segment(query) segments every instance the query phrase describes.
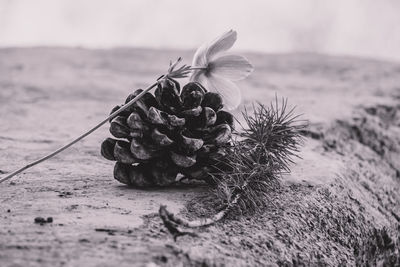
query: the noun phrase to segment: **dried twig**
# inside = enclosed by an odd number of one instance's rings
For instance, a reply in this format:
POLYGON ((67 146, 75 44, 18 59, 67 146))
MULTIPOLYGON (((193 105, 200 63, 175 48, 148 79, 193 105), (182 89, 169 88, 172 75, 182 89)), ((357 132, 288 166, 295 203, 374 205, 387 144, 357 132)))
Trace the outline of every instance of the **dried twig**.
POLYGON ((168 231, 173 235, 174 241, 176 241, 177 237, 181 236, 188 235, 195 237, 197 237, 197 234, 192 232, 182 230, 178 225, 178 224, 173 221, 170 216, 172 214, 168 211, 167 210, 165 205, 161 205, 159 211, 159 215, 168 231))

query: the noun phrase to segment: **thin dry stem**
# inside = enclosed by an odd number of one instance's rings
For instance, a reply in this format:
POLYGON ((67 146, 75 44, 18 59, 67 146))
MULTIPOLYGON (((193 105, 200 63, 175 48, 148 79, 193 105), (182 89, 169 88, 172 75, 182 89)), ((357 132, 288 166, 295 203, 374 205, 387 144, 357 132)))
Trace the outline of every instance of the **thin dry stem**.
POLYGON ((116 111, 111 114, 105 119, 89 130, 72 141, 49 154, 33 162, 32 162, 21 168, 0 179, 0 183, 4 182, 9 179, 18 174, 46 160, 51 158, 60 153, 81 140, 99 128, 106 123, 111 119, 115 117, 141 98, 145 93, 149 91, 157 85, 157 83, 154 83, 138 95, 133 99, 116 111))
MULTIPOLYGON (((49 154, 35 161, 30 163, 19 169, 0 179, 0 183, 1 183, 26 170, 46 160, 51 158, 60 153, 81 140, 95 131, 110 120, 125 110, 131 105, 141 98, 145 94, 157 85, 157 82, 147 88, 137 96, 119 109, 111 114, 105 119, 89 130, 72 141, 49 154)), ((182 60, 180 56, 173 64, 171 61, 167 74, 161 76, 158 80, 168 77, 173 78, 183 78, 188 76, 192 70, 190 66, 183 65, 178 68, 177 67, 182 60)))

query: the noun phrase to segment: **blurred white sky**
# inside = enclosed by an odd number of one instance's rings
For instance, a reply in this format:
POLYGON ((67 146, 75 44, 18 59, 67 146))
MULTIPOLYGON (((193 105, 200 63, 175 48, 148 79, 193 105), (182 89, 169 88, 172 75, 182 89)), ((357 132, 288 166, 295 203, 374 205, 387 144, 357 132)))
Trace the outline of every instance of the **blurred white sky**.
POLYGON ((185 0, 0 0, 0 47, 9 46, 77 46, 101 48, 124 46, 164 48, 196 48, 203 42, 212 39, 230 28, 238 30, 239 38, 235 48, 243 50, 250 50, 268 52, 291 52, 300 51, 363 56, 390 59, 400 61, 400 0, 336 0, 332 1, 312 0, 185 0))

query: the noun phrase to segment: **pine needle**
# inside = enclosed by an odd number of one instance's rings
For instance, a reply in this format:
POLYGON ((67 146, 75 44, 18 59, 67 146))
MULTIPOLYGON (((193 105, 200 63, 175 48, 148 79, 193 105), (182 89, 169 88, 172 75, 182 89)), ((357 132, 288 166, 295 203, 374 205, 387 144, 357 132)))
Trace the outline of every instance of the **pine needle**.
POLYGON ((283 98, 280 103, 277 98, 269 107, 259 103, 253 106, 253 111, 251 115, 246 109, 242 114, 247 126, 242 125, 243 131, 237 134, 239 138, 234 140, 232 146, 228 148, 227 157, 214 166, 216 170, 212 175, 216 184, 212 191, 216 201, 224 203, 224 208, 211 218, 187 221, 167 211, 169 221, 177 225, 188 227, 198 227, 210 225, 222 219, 235 208, 242 214, 258 212, 265 207, 273 192, 279 188, 279 180, 282 174, 290 173, 290 164, 294 163, 294 158, 298 156, 303 140, 301 133, 307 126, 307 122, 299 119, 299 115, 295 115, 294 109, 287 110, 287 100, 283 98))
POLYGON ((250 213, 258 211, 264 206, 270 197, 272 191, 276 191, 279 186, 279 180, 282 174, 290 173, 290 164, 294 163, 294 158, 298 156, 299 149, 303 142, 303 138, 300 133, 307 125, 306 121, 299 119, 299 115, 295 115, 294 109, 287 110, 287 100, 282 98, 281 105, 276 97, 276 101, 268 107, 260 103, 253 107, 253 112, 251 115, 246 109, 242 114, 247 126, 242 125, 243 131, 239 133, 240 141, 234 141, 230 152, 224 162, 229 166, 228 171, 225 170, 215 174, 217 187, 214 190, 214 194, 228 204, 238 195, 240 196, 237 202, 237 206, 240 212, 250 213))

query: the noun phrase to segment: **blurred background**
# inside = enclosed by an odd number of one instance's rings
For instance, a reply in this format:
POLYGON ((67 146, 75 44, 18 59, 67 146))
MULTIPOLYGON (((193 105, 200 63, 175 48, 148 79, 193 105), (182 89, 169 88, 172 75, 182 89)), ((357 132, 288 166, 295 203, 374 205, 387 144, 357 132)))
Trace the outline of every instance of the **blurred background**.
POLYGON ((182 49, 191 49, 229 29, 236 29, 240 37, 235 47, 240 50, 273 53, 302 52, 310 52, 340 55, 350 55, 400 61, 400 0, 339 0, 331 1, 309 0, 282 0, 278 1, 266 0, 203 0, 199 1, 177 0, 11 0, 0 0, 0 47, 43 46, 65 46, 95 48, 109 48, 122 46, 182 49))

